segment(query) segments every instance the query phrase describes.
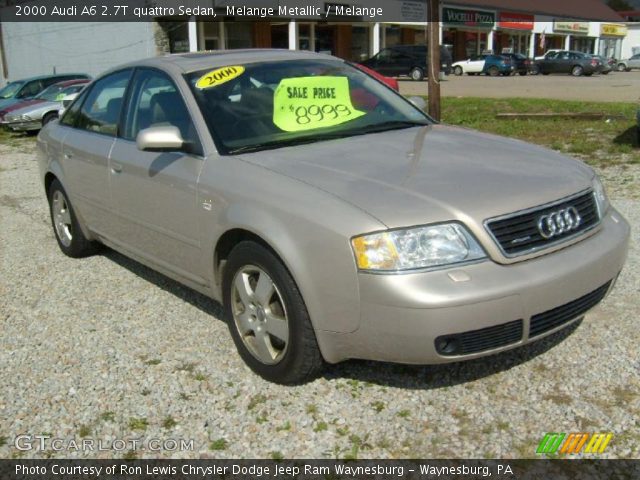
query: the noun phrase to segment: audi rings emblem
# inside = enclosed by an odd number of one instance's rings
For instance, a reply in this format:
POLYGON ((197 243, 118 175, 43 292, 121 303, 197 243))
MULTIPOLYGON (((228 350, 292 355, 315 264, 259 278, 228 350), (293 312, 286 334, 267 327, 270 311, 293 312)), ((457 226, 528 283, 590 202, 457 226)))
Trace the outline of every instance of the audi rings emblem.
POLYGON ((550 239, 575 230, 580 226, 582 219, 578 211, 575 207, 569 207, 541 216, 538 221, 537 227, 540 234, 544 239, 550 239))

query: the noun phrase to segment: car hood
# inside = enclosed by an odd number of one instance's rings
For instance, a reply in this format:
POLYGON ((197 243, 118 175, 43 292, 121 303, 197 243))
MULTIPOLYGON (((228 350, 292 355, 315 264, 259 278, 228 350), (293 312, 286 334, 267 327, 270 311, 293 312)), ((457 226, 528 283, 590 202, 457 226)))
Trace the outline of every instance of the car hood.
POLYGON ((0 115, 5 115, 8 113, 33 105, 39 104, 44 102, 44 100, 38 99, 27 100, 21 101, 5 107, 0 110, 0 115))
POLYGON ((459 220, 480 227, 483 220, 557 200, 590 187, 594 172, 586 165, 547 149, 520 141, 446 125, 433 125, 359 136, 243 155, 243 159, 324 190, 362 209, 390 228, 450 220, 459 220))
POLYGON ((38 101, 37 103, 26 106, 20 105, 21 108, 16 109, 11 113, 14 115, 22 115, 27 114, 31 115, 48 112, 53 109, 59 109, 63 106, 61 102, 49 101, 38 101))

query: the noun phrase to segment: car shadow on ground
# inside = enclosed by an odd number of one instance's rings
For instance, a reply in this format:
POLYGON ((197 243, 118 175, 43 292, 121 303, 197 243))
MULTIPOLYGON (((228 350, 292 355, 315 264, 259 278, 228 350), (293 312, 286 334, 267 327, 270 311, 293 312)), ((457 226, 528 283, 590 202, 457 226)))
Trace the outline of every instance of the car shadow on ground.
MULTIPOLYGON (((437 365, 418 366, 359 360, 352 360, 333 365, 327 365, 322 376, 327 380, 351 379, 371 384, 408 389, 429 390, 449 387, 478 380, 505 371, 529 361, 561 343, 577 329, 581 320, 556 333, 533 343, 505 352, 474 360, 437 365)), ((224 323, 223 307, 220 303, 173 280, 105 246, 100 254, 134 274, 219 320, 224 323)), ((232 342, 231 335, 228 342, 232 342)))
POLYGON ((640 132, 639 127, 633 126, 624 131, 614 138, 613 143, 617 145, 628 145, 635 148, 639 148, 639 138, 640 132))
POLYGON ((378 362, 355 360, 348 361, 329 367, 324 374, 326 379, 339 378, 349 378, 361 382, 406 389, 429 390, 444 388, 475 381, 505 371, 529 361, 537 357, 560 344, 576 331, 583 320, 579 320, 558 332, 535 342, 504 352, 473 360, 435 365, 407 365, 378 362))

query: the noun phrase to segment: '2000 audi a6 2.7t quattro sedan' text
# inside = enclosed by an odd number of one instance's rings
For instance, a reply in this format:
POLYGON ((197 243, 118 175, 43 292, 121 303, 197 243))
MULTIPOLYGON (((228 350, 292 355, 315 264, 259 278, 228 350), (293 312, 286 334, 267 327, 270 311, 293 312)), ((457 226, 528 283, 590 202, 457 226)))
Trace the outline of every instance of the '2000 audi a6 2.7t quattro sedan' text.
POLYGON ((298 383, 314 377, 324 364, 354 358, 418 364, 431 364, 471 359, 524 345, 557 331, 579 319, 607 295, 623 266, 628 249, 629 225, 611 205, 597 176, 587 165, 539 146, 433 122, 419 107, 374 78, 335 57, 307 52, 251 50, 229 52, 174 55, 127 64, 103 74, 82 92, 59 119, 46 126, 38 137, 39 164, 57 242, 64 253, 75 258, 90 254, 101 242, 222 303, 236 347, 244 361, 263 378, 282 383, 298 383))

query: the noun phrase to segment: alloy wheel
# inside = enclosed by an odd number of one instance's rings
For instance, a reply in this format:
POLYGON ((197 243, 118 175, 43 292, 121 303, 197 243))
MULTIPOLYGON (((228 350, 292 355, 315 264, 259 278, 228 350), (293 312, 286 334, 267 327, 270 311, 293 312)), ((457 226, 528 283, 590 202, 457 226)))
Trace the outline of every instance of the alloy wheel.
POLYGON ((60 241, 65 247, 69 247, 73 239, 72 230, 72 223, 69 208, 66 200, 63 194, 58 189, 53 193, 52 200, 52 210, 55 229, 60 241))
POLYGON ((276 285, 266 272, 257 266, 247 265, 237 271, 232 284, 231 299, 232 312, 235 326, 244 344, 250 353, 263 364, 272 365, 279 363, 285 355, 289 342, 289 322, 283 298, 276 285))

